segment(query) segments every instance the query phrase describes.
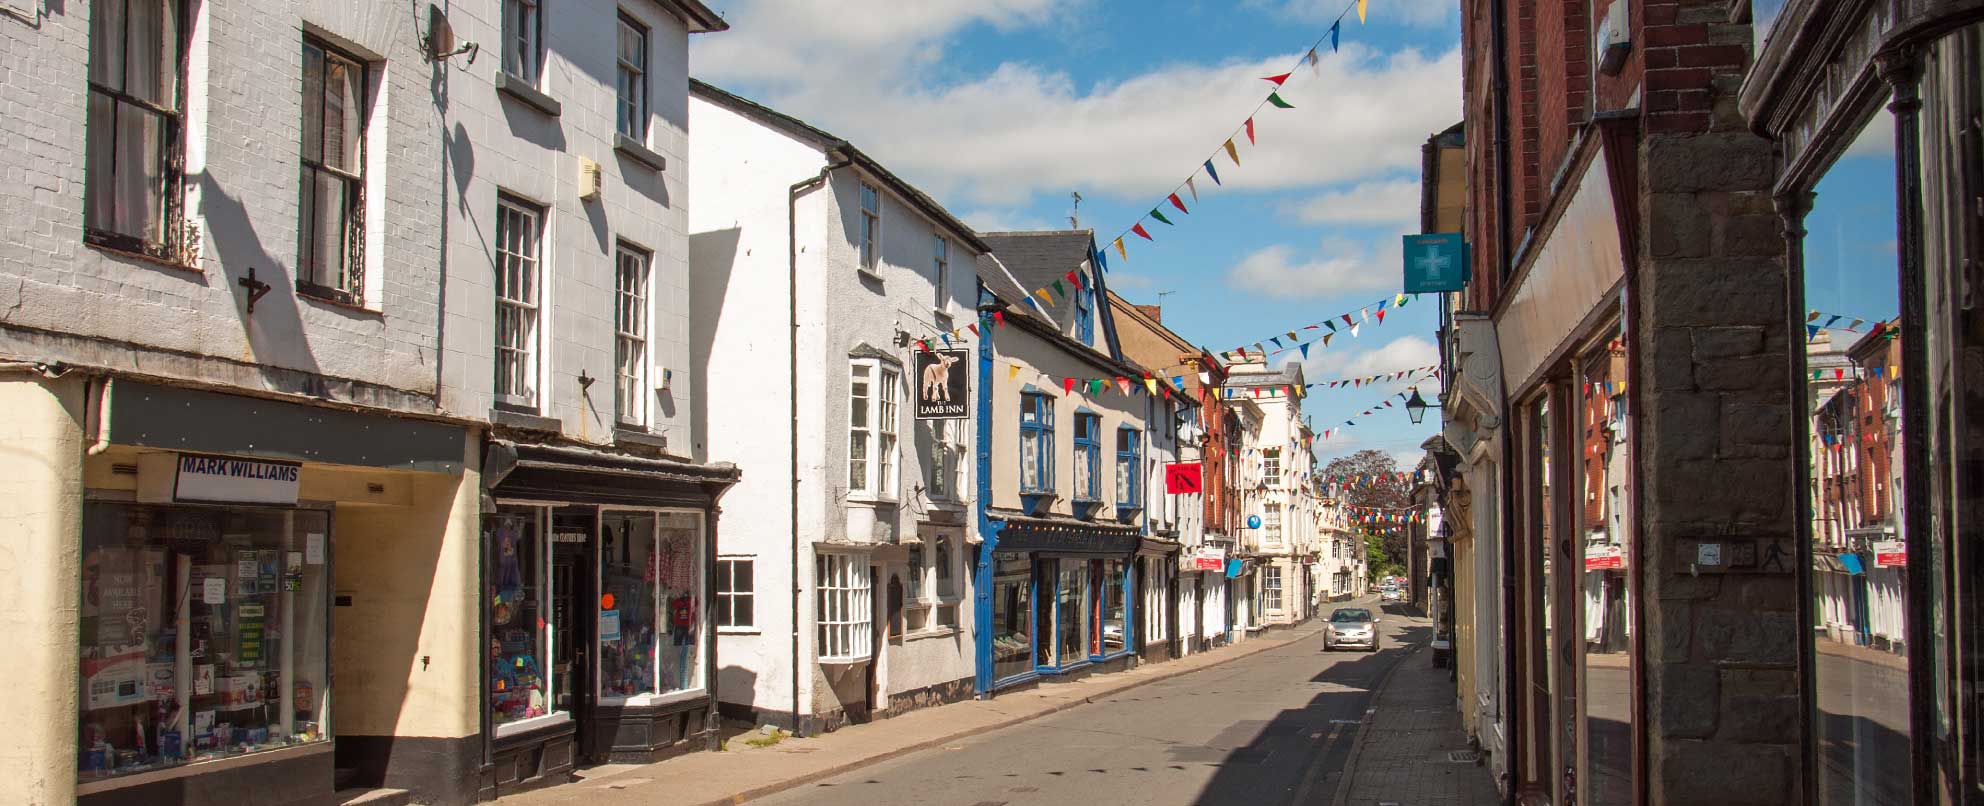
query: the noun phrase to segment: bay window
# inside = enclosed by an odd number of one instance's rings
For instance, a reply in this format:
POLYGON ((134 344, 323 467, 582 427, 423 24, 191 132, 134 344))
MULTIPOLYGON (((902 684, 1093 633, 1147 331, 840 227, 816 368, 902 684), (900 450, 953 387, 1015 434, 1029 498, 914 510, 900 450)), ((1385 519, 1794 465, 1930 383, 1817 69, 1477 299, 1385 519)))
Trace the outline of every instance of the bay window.
POLYGON ((817 652, 821 662, 849 662, 872 657, 872 629, 873 609, 871 584, 865 555, 820 552, 816 558, 816 595, 817 652))
POLYGON ((898 420, 900 416, 900 372, 892 366, 870 358, 853 362, 850 366, 848 489, 850 493, 888 498, 895 496, 897 489, 898 420))

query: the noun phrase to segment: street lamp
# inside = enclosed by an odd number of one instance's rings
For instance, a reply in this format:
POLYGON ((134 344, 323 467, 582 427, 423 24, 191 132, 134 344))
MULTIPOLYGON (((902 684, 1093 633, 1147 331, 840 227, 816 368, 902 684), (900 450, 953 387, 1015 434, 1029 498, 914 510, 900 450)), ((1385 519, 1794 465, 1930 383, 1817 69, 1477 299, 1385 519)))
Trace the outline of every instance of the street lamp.
POLYGON ((1411 396, 1404 404, 1412 424, 1420 424, 1424 418, 1426 410, 1430 408, 1441 408, 1440 404, 1428 404, 1420 394, 1418 389, 1415 385, 1411 390, 1411 396))

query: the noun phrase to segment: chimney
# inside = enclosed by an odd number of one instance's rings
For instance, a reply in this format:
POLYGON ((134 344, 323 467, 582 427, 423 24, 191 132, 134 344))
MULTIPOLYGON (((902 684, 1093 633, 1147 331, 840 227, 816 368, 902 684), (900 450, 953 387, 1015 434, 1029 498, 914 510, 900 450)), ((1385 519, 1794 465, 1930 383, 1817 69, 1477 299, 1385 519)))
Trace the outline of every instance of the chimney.
POLYGON ((1155 305, 1135 305, 1136 308, 1154 321, 1161 324, 1161 306, 1155 305))

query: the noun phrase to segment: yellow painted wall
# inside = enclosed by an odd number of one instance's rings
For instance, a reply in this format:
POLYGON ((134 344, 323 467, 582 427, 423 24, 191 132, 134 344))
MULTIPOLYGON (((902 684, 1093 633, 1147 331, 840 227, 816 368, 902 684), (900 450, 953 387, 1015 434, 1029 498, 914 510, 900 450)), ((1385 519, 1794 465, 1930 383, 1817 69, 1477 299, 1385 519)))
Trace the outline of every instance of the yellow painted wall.
POLYGON ((1020 395, 1028 384, 1052 396, 1055 402, 1054 437, 1054 487, 1061 494, 1047 510, 1053 514, 1072 515, 1075 418, 1078 408, 1087 408, 1100 416, 1099 498, 1112 508, 1115 502, 1115 468, 1116 428, 1126 425, 1143 431, 1149 400, 1140 377, 1132 381, 1134 389, 1127 395, 1113 383, 1114 373, 1072 354, 1067 347, 1049 341, 1009 324, 996 334, 992 389, 991 489, 994 508, 1021 509, 1019 490, 1019 439, 1020 395), (1065 392, 1060 378, 1110 378, 1105 391, 1093 396, 1079 388, 1073 393, 1065 392), (1016 375, 1011 367, 1020 365, 1016 375))
POLYGON ((32 374, 0 374, 0 486, 0 635, 8 645, 10 698, 0 715, 0 773, 0 800, 32 806, 67 806, 75 798, 79 657, 80 555, 83 435, 86 384, 80 375, 51 381, 32 374))
POLYGON ((1471 734, 1476 730, 1474 701, 1475 671, 1475 584, 1471 540, 1456 540, 1451 543, 1451 557, 1450 566, 1454 575, 1454 637, 1449 661, 1455 664, 1457 684, 1456 705, 1460 712, 1464 728, 1471 734))

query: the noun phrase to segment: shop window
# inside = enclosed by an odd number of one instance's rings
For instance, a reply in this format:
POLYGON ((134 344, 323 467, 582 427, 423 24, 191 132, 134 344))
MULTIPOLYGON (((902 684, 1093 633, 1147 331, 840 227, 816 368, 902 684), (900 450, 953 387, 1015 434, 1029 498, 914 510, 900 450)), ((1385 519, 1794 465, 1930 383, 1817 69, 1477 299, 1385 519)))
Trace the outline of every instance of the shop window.
POLYGON ((1031 670, 1035 667, 1033 631, 1033 563, 1027 554, 1012 552, 998 552, 993 554, 992 605, 992 667, 994 680, 1005 679, 1031 670))
POLYGON ((1052 568, 1056 586, 1056 596, 1054 604, 1057 654, 1053 665, 1063 666, 1084 660, 1091 654, 1089 646, 1093 627, 1093 597, 1090 561, 1073 559, 1044 560, 1052 568))
POLYGON ((703 513, 688 511, 665 511, 657 514, 658 526, 656 561, 650 571, 657 579, 657 601, 664 609, 660 620, 666 633, 658 641, 658 694, 680 692, 705 688, 703 659, 705 648, 701 633, 703 600, 704 522, 703 513))
POLYGON ((1111 655, 1125 650, 1127 646, 1127 609, 1128 593, 1126 583, 1127 561, 1120 559, 1099 560, 1100 589, 1097 593, 1099 624, 1096 631, 1097 643, 1093 650, 1096 655, 1111 655))
POLYGON ((501 734, 503 725, 550 715, 552 694, 546 659, 550 657, 549 609, 549 544, 545 537, 544 511, 536 508, 502 508, 498 514, 485 517, 485 539, 493 555, 494 571, 490 604, 490 651, 489 698, 492 722, 501 734))
POLYGON ((618 423, 638 427, 644 423, 647 379, 648 293, 651 253, 621 242, 617 249, 615 328, 615 348, 616 414, 618 423))
POLYGON ((302 158, 297 291, 352 304, 363 304, 365 140, 367 109, 367 69, 362 62, 308 36, 303 41, 302 158))
POLYGON ((1074 500, 1078 502, 1091 502, 1099 499, 1099 440, 1100 418, 1096 414, 1078 413, 1075 418, 1074 445, 1074 500))
POLYGON ((1559 690, 1556 672, 1558 654, 1553 637, 1555 623, 1552 551, 1554 518, 1552 481, 1553 415, 1548 390, 1524 405, 1525 460, 1523 468, 1527 496, 1523 501, 1526 525, 1521 545, 1525 574, 1530 582, 1519 589, 1525 591, 1524 620, 1528 640, 1519 672, 1523 681, 1521 698, 1529 717, 1518 722, 1526 741, 1528 768, 1523 772, 1527 783, 1554 788, 1557 776, 1552 754, 1556 729, 1552 699, 1559 690))
POLYGON ((330 515, 322 511, 140 505, 92 501, 86 505, 81 550, 79 780, 88 781, 328 739, 330 515))
POLYGON ((1583 567, 1576 575, 1583 651, 1580 656, 1581 730, 1587 752, 1579 787, 1587 802, 1594 804, 1631 804, 1633 797, 1632 774, 1635 709, 1631 692, 1637 676, 1631 641, 1638 610, 1636 524, 1630 508, 1633 460, 1630 451, 1627 340, 1621 327, 1606 329, 1576 358, 1574 398, 1584 413, 1575 478, 1583 489, 1577 527, 1583 567))
POLYGON ((181 0, 95 0, 91 4, 90 59, 88 86, 85 228, 89 242, 168 258, 177 248, 182 131, 180 77, 181 0))
POLYGON ((755 628, 754 599, 754 559, 722 558, 717 561, 717 623, 720 628, 755 628))
MULTIPOLYGON (((1918 648, 1908 643, 1910 578, 1933 579, 1943 575, 1909 553, 1901 500, 1870 493, 1882 487, 1899 491, 1907 485, 1899 447, 1908 440, 1931 438, 1901 417, 1902 352, 1909 339, 1923 336, 1901 329, 1894 119, 1884 108, 1872 116, 1814 186, 1802 244, 1807 331, 1803 332, 1807 412, 1799 412, 1809 456, 1811 567, 1803 569, 1814 600, 1809 625, 1816 651, 1806 659, 1813 673, 1817 804, 1908 803, 1912 749, 1909 683, 1918 648)), ((1924 170, 1936 174, 1976 159, 1975 152, 1923 157, 1924 170)))
POLYGON ((1020 492, 1024 494, 1052 492, 1054 451, 1054 413, 1053 400, 1049 395, 1029 393, 1021 396, 1020 438, 1021 442, 1020 492))
POLYGON ((602 515, 600 540, 601 588, 598 639, 600 644, 599 693, 602 699, 629 698, 656 693, 658 657, 662 648, 658 627, 662 598, 661 559, 657 554, 656 518, 652 512, 607 511, 602 515))
POLYGON ((865 555, 822 553, 816 557, 816 593, 817 652, 822 662, 851 662, 872 657, 872 626, 873 614, 872 587, 865 555))
POLYGON ((618 16, 617 36, 616 85, 617 130, 619 134, 639 143, 645 143, 648 129, 648 69, 649 29, 625 15, 618 16))
POLYGON ((495 295, 496 299, 494 392, 497 402, 522 407, 536 408, 540 317, 539 297, 541 282, 539 257, 542 209, 508 196, 499 196, 495 230, 496 236, 495 295))

